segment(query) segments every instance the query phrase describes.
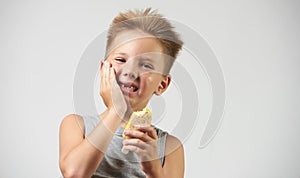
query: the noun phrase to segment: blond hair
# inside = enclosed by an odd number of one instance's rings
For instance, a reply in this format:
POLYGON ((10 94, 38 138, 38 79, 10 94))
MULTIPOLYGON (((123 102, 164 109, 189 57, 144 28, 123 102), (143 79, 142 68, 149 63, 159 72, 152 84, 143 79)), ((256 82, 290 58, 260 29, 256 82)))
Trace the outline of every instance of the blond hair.
POLYGON ((150 35, 156 38, 160 43, 162 47, 165 54, 170 56, 174 59, 176 58, 179 52, 182 48, 183 43, 179 36, 179 34, 174 31, 174 28, 169 21, 159 14, 154 10, 151 10, 151 8, 148 8, 144 10, 131 10, 121 13, 113 19, 113 20, 108 31, 106 46, 106 53, 108 53, 111 48, 112 43, 119 33, 130 30, 138 30, 150 35))

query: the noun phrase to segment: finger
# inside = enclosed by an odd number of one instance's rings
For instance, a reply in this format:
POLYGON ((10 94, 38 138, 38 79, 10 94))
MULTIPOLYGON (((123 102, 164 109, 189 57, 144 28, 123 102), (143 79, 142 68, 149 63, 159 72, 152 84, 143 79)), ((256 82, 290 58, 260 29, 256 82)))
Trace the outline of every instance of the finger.
POLYGON ((101 72, 101 84, 103 84, 104 86, 105 82, 106 75, 105 72, 106 69, 105 64, 105 60, 102 65, 101 72))
POLYGON ((109 68, 109 74, 111 82, 112 83, 115 79, 116 75, 115 77, 115 71, 113 67, 111 65, 109 68))
POLYGON ((152 139, 156 139, 154 140, 158 139, 157 133, 155 129, 154 128, 154 127, 146 125, 135 125, 136 130, 147 133, 149 137, 150 136, 152 139))
POLYGON ((123 146, 122 151, 122 152, 127 154, 129 151, 133 152, 138 153, 139 149, 138 147, 130 145, 126 145, 128 146, 123 146))
POLYGON ((108 73, 108 66, 109 64, 106 60, 105 62, 104 60, 102 69, 103 77, 103 83, 104 81, 106 85, 107 84, 107 80, 109 76, 108 73))
POLYGON ((107 85, 107 81, 109 78, 109 64, 106 60, 104 63, 104 76, 106 78, 104 78, 107 85))
POLYGON ((128 139, 123 141, 123 146, 135 146, 140 148, 141 149, 145 149, 147 147, 147 143, 143 142, 142 140, 138 139, 134 138, 136 139, 128 139))
POLYGON ((100 63, 100 73, 101 81, 103 78, 103 74, 104 76, 103 70, 104 62, 102 60, 100 63))
POLYGON ((104 61, 102 60, 100 63, 100 70, 102 70, 103 65, 104 61))
POLYGON ((101 61, 100 66, 100 93, 101 97, 104 93, 103 92, 105 91, 106 85, 105 87, 105 82, 104 67, 104 61, 101 61))
POLYGON ((149 142, 154 140, 146 133, 148 132, 144 132, 137 130, 132 130, 126 129, 128 130, 124 130, 124 135, 127 137, 132 138, 130 139, 137 138, 145 142, 149 142))
POLYGON ((123 146, 122 151, 127 152, 129 151, 134 152, 138 154, 140 154, 145 151, 139 147, 132 145, 126 145, 128 146, 123 146))
POLYGON ((121 89, 116 80, 116 78, 114 78, 112 82, 112 100, 114 107, 117 112, 118 116, 123 119, 126 111, 127 111, 127 105, 122 92, 121 89))

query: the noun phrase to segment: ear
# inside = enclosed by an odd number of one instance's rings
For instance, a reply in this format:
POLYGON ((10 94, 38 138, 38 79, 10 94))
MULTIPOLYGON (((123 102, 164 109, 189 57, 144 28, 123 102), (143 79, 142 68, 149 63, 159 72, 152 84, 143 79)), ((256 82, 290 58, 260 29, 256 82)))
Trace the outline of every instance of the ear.
POLYGON ((170 75, 166 75, 165 77, 164 75, 164 78, 160 83, 158 87, 155 91, 154 93, 157 95, 161 95, 168 87, 171 81, 171 77, 170 75))

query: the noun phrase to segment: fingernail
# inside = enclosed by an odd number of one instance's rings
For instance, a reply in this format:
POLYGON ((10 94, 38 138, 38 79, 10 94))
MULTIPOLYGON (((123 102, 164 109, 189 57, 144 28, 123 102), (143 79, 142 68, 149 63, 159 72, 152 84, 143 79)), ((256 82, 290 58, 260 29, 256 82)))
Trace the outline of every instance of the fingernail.
POLYGON ((129 132, 129 130, 124 130, 124 134, 128 134, 129 132))
POLYGON ((134 125, 134 127, 138 129, 142 127, 141 125, 134 125))
POLYGON ((123 152, 121 153, 128 154, 129 153, 128 149, 127 151, 123 146, 121 150, 123 152))

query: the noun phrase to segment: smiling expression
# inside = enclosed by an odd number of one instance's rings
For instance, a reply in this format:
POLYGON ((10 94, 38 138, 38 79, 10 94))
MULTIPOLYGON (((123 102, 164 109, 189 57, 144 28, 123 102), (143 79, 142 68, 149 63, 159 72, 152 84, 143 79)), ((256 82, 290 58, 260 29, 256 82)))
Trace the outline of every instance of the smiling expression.
POLYGON ((110 52, 106 59, 107 61, 111 63, 116 72, 117 81, 124 95, 127 102, 134 111, 142 110, 146 106, 153 94, 159 95, 163 93, 167 88, 170 82, 170 76, 164 74, 164 70, 166 62, 165 60, 170 60, 165 57, 162 48, 158 40, 153 37, 144 37, 142 38, 137 38, 122 44, 110 52))

